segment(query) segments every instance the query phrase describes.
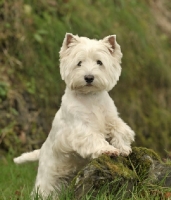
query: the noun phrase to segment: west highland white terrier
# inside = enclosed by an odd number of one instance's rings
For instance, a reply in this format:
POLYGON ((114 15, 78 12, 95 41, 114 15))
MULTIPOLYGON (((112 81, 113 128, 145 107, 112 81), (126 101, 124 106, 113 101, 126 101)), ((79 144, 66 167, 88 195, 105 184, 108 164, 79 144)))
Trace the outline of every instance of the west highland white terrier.
POLYGON ((38 190, 41 195, 45 198, 53 192, 59 194, 61 188, 69 182, 76 172, 77 172, 88 163, 90 159, 96 158, 102 154, 107 154, 117 156, 122 155, 126 156, 130 154, 131 150, 131 144, 134 140, 134 132, 118 115, 117 109, 113 101, 110 97, 108 93, 116 84, 121 73, 121 66, 120 66, 122 55, 120 47, 116 41, 116 36, 112 35, 108 36, 101 40, 90 39, 67 33, 64 39, 60 52, 60 70, 61 76, 66 84, 66 89, 62 99, 61 107, 56 114, 52 124, 52 128, 46 140, 40 149, 29 153, 25 153, 14 159, 14 163, 23 163, 23 162, 39 160, 39 166, 34 191, 38 190))

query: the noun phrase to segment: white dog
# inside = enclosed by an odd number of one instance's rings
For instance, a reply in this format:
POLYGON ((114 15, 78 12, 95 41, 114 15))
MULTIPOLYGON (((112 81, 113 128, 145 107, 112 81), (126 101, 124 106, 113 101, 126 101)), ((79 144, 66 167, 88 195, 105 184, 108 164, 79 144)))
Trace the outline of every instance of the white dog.
POLYGON ((116 41, 116 36, 112 35, 100 40, 96 40, 77 36, 67 33, 64 39, 62 47, 60 51, 60 71, 62 78, 66 84, 66 89, 63 97, 61 106, 54 119, 51 130, 48 137, 42 146, 40 150, 36 150, 32 152, 23 154, 19 157, 14 159, 14 162, 19 163, 39 159, 39 167, 34 190, 38 189, 42 196, 46 197, 54 191, 58 193, 61 189, 73 176, 79 170, 91 159, 96 158, 101 154, 118 155, 128 155, 131 151, 131 144, 134 140, 134 133, 128 125, 119 118, 117 110, 113 101, 110 97, 108 93, 116 84, 121 73, 121 66, 120 66, 122 55, 120 47, 116 41))

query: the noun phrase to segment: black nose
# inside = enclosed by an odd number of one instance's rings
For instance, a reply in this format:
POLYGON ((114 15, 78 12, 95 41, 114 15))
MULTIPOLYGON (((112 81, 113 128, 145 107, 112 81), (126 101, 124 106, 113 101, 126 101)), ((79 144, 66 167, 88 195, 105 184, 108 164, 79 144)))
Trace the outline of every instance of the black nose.
POLYGON ((94 76, 92 75, 85 75, 84 78, 87 83, 92 83, 94 79, 94 76))

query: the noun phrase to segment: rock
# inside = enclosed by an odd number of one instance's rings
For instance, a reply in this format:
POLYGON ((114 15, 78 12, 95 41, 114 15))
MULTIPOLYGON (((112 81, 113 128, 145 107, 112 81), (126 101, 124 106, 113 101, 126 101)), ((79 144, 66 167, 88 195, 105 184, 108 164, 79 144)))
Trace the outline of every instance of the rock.
POLYGON ((149 181, 149 183, 158 184, 162 185, 166 187, 171 187, 171 165, 166 164, 162 162, 159 156, 152 150, 144 148, 139 147, 134 147, 132 153, 127 157, 118 156, 120 157, 111 157, 107 155, 103 155, 98 158, 93 160, 78 173, 72 181, 70 186, 74 191, 75 199, 79 199, 89 192, 95 197, 101 189, 104 186, 108 185, 109 191, 112 191, 112 193, 116 193, 120 188, 124 186, 124 195, 128 197, 133 188, 133 187, 140 183, 142 184, 145 181, 149 181))
POLYGON ((134 146, 133 151, 128 158, 131 162, 135 172, 136 172, 138 177, 139 177, 140 181, 148 180, 151 183, 157 184, 161 184, 164 187, 171 187, 171 164, 167 164, 161 161, 161 158, 152 150, 144 148, 139 148, 135 147, 134 146))

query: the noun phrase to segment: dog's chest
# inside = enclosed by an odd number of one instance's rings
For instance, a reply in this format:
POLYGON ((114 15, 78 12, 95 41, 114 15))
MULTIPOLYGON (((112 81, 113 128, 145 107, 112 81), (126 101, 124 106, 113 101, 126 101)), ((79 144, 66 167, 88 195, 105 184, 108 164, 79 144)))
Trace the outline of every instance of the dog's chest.
POLYGON ((110 132, 110 112, 108 106, 104 100, 105 99, 101 99, 95 96, 94 97, 88 98, 82 98, 78 99, 80 106, 78 110, 78 114, 80 111, 80 117, 83 117, 83 121, 84 119, 91 127, 91 125, 101 130, 101 132, 107 133, 110 132))
MULTIPOLYGON (((83 95, 77 95, 73 92, 69 91, 67 91, 63 98, 62 107, 62 115, 64 116, 65 122, 66 124, 66 122, 73 126, 78 126, 78 124, 87 126, 88 127, 96 132, 100 132, 104 134, 104 135, 108 135, 110 133, 112 116, 117 114, 117 111, 115 111, 115 107, 113 102, 107 92, 102 92, 97 94, 83 95)), ((104 138, 108 137, 110 136, 104 136, 106 137, 104 138)))

